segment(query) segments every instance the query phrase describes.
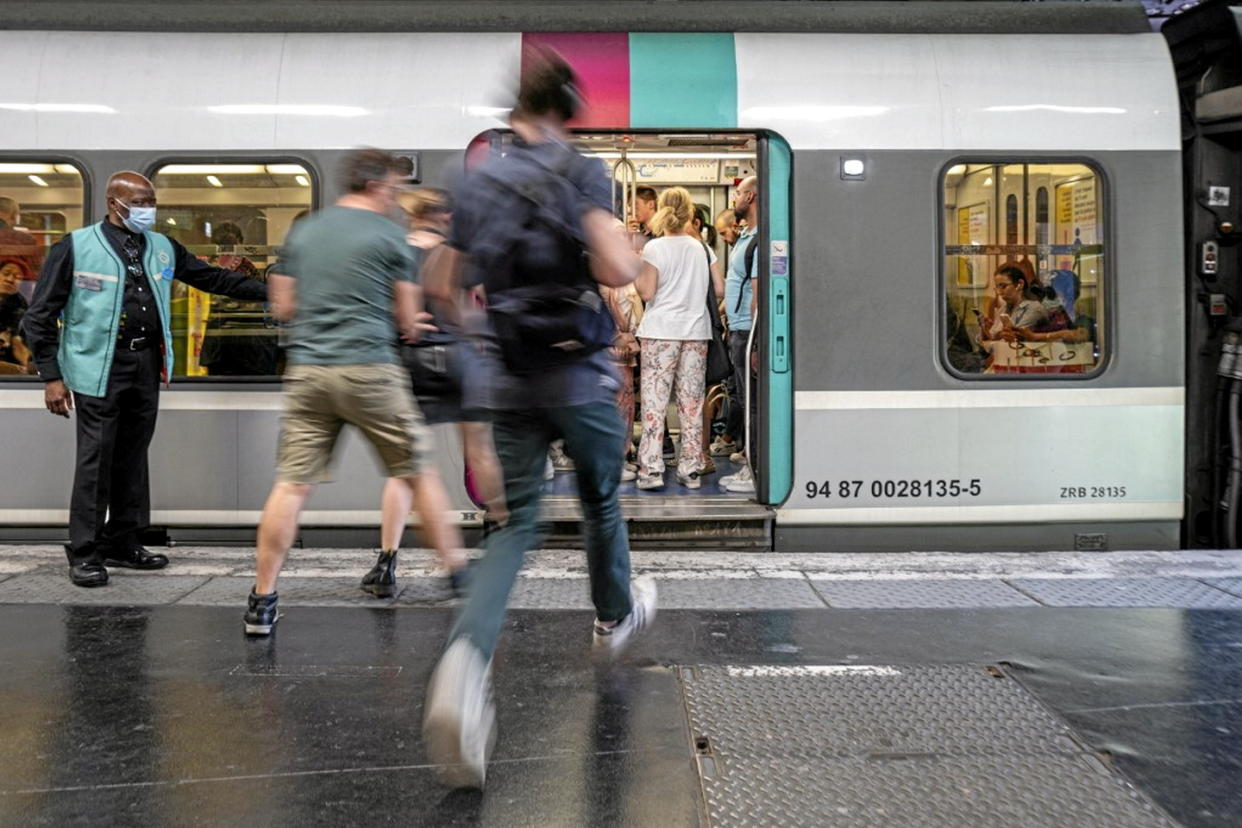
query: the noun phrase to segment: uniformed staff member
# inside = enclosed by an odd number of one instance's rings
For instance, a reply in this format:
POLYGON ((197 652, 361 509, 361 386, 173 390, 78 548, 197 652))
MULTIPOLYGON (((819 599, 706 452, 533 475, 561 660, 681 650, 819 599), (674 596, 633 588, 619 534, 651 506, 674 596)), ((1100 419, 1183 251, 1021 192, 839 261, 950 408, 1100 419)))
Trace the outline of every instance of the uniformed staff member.
POLYGON ((157 202, 151 181, 135 172, 120 172, 110 178, 106 189, 108 214, 104 221, 72 232, 50 249, 22 326, 39 374, 45 380, 45 404, 50 413, 68 418, 70 409, 77 408, 75 476, 70 506, 68 555, 72 583, 85 587, 102 586, 109 580, 105 564, 141 569, 160 569, 168 564, 167 556, 148 552, 139 543, 140 533, 148 527, 150 507, 147 450, 156 423, 160 379, 172 377, 173 351, 169 313, 171 281, 175 278, 201 290, 245 300, 265 300, 266 286, 243 275, 202 262, 174 240, 153 231, 157 202))

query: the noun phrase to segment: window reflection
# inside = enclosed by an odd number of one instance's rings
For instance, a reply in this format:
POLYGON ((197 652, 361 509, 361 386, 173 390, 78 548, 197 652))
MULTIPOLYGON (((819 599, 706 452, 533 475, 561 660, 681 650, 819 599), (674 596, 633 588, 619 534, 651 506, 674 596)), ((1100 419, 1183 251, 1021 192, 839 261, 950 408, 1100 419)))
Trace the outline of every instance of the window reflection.
POLYGON ((959 373, 970 375, 1042 376, 1049 374, 1082 374, 1092 372, 1102 361, 1104 246, 1103 202, 1099 176, 1091 167, 1080 163, 1003 164, 963 164, 947 169, 944 182, 946 362, 959 373))
MULTIPOLYGON (((153 178, 159 202, 159 230, 181 242, 192 253, 212 263, 265 281, 292 223, 312 206, 312 175, 300 164, 225 163, 215 164, 181 163, 161 166, 153 178)), ((172 312, 176 375, 192 377, 257 377, 278 375, 283 368, 277 325, 263 304, 210 295, 175 282, 172 312)))

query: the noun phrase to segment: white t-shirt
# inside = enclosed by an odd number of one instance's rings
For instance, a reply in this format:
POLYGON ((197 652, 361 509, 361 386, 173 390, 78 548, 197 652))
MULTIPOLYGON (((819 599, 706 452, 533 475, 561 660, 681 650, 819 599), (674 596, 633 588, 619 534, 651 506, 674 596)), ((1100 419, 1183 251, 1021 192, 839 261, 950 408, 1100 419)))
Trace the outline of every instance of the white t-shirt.
POLYGON ((656 238, 646 244, 642 252, 642 259, 657 269, 657 284, 655 293, 636 332, 639 338, 678 340, 710 340, 711 334, 706 300, 710 274, 708 260, 715 262, 717 257, 694 237, 682 235, 656 238))

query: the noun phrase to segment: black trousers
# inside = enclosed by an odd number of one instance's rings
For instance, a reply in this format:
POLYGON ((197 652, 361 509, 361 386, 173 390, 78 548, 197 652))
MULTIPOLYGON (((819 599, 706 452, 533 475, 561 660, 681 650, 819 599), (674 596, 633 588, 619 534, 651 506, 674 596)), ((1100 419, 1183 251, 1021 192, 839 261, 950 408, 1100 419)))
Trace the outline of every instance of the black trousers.
POLYGON ((122 549, 137 543, 139 534, 149 526, 150 502, 147 453, 157 420, 161 363, 159 348, 149 348, 140 351, 116 350, 106 395, 100 398, 74 393, 76 421, 76 468, 70 506, 69 534, 71 559, 82 560, 102 558, 103 547, 113 545, 122 549))
MULTIPOLYGON (((730 331, 726 339, 733 368, 731 404, 726 426, 727 433, 733 437, 738 450, 748 442, 748 436, 745 432, 744 399, 747 379, 750 375, 749 362, 746 357, 746 347, 750 331, 730 331)), ((750 406, 753 424, 757 409, 754 391, 754 381, 751 377, 751 393, 750 406)))

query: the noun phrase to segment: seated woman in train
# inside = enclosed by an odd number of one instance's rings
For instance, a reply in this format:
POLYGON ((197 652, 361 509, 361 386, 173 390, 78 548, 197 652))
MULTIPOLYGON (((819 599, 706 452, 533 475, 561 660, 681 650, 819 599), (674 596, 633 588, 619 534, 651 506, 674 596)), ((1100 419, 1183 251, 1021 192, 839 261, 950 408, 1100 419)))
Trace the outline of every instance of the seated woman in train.
POLYGON ((981 320, 981 339, 985 341, 1001 339, 1010 340, 1016 336, 1011 331, 1021 328, 1035 328, 1048 322, 1048 314, 1042 300, 1042 294, 1032 289, 1030 278, 1022 268, 1012 263, 1006 263, 997 268, 993 276, 993 284, 997 301, 991 310, 991 316, 984 315, 981 320))

